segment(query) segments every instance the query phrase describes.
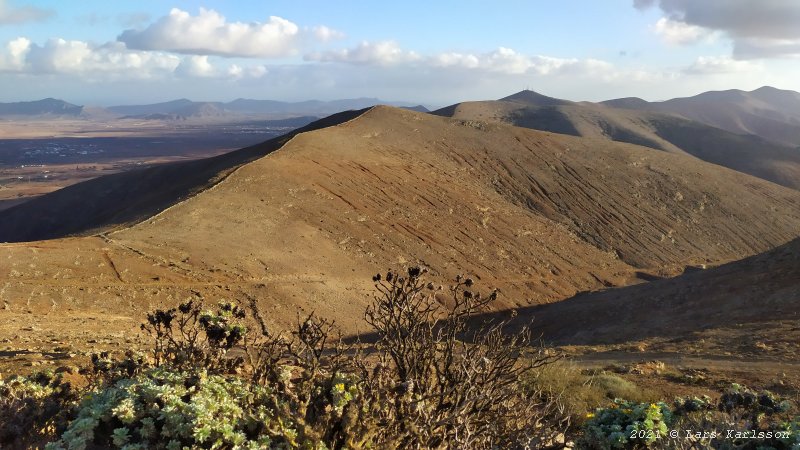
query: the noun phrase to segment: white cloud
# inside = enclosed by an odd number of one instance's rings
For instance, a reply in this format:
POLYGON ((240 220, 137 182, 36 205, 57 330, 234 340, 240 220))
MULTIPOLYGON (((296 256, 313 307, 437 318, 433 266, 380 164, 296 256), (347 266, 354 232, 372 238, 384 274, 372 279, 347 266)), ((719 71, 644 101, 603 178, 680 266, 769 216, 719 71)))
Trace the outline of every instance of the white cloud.
POLYGON ((5 0, 0 0, 0 25, 11 24, 18 24, 44 20, 54 15, 53 11, 31 6, 25 6, 17 7, 9 6, 9 2, 5 0))
POLYGON ((395 41, 385 41, 373 43, 365 41, 353 48, 328 51, 306 55, 305 59, 311 61, 334 62, 363 65, 390 66, 404 64, 410 64, 425 68, 457 69, 478 70, 488 72, 516 75, 528 74, 545 75, 565 73, 608 74, 614 67, 608 62, 592 59, 568 59, 537 55, 529 56, 505 47, 501 47, 493 51, 479 54, 447 52, 426 56, 401 48, 395 41))
POLYGON ((212 79, 253 80, 261 78, 269 72, 263 64, 251 66, 236 64, 222 66, 211 57, 204 55, 187 55, 183 57, 163 52, 130 50, 122 42, 112 42, 99 46, 83 41, 59 39, 51 39, 40 45, 24 37, 20 37, 7 43, 4 48, 0 48, 0 73, 14 73, 34 75, 46 74, 69 75, 79 76, 92 81, 115 79, 136 79, 199 78, 212 79))
POLYGON ((432 57, 430 60, 433 66, 440 67, 460 67, 473 69, 479 67, 481 62, 477 56, 470 54, 465 54, 453 52, 441 53, 432 57))
MULTIPOLYGON (((146 50, 157 50, 196 55, 214 55, 230 57, 280 57, 295 53, 303 38, 301 30, 294 22, 273 15, 264 23, 228 22, 225 17, 215 11, 202 8, 196 17, 177 8, 173 8, 169 14, 161 18, 143 30, 126 30, 117 38, 131 49, 146 50)), ((319 27, 308 32, 321 39, 330 39, 336 36, 336 32, 326 27, 319 27)))
POLYGON ((748 61, 736 60, 726 56, 702 56, 697 58, 693 64, 683 71, 688 74, 700 74, 698 75, 713 74, 746 73, 761 70, 762 65, 748 61))
POLYGON ((30 49, 31 45, 31 40, 21 37, 8 42, 6 46, 5 52, 0 53, 0 72, 4 71, 11 72, 22 71, 24 67, 26 56, 30 49))
POLYGON ((608 75, 614 72, 614 66, 606 61, 591 59, 561 58, 539 55, 528 56, 509 48, 501 47, 491 52, 479 54, 443 53, 426 58, 426 62, 434 67, 472 69, 511 75, 540 75, 544 76, 566 74, 589 75, 608 75))
POLYGON ((183 58, 181 62, 175 70, 175 74, 180 76, 196 78, 209 77, 213 77, 217 76, 217 72, 213 65, 208 61, 208 56, 192 55, 183 58))
POLYGON ((419 60, 420 56, 415 52, 402 49, 395 41, 383 41, 372 43, 363 40, 359 45, 351 49, 344 49, 313 53, 306 55, 305 59, 310 61, 333 62, 341 62, 354 64, 381 65, 390 65, 409 62, 419 60))
POLYGON ((264 76, 269 72, 267 68, 263 65, 254 66, 250 67, 242 67, 236 64, 232 64, 227 71, 228 76, 234 79, 256 79, 260 78, 264 76))
POLYGON ((695 25, 691 25, 680 21, 675 21, 665 17, 658 20, 654 26, 654 31, 666 42, 673 45, 684 45, 697 43, 708 38, 712 35, 712 31, 695 25))
POLYGON ((318 26, 311 29, 314 37, 319 41, 324 42, 328 42, 334 40, 343 38, 345 35, 341 32, 330 28, 326 26, 318 26))
POLYGON ((117 74, 130 78, 147 78, 160 74, 172 72, 180 62, 178 57, 160 52, 150 52, 132 51, 116 41, 99 47, 83 41, 59 39, 51 39, 42 45, 32 43, 28 38, 18 38, 7 43, 5 51, 0 56, 0 71, 36 74, 50 73, 73 74, 83 74, 91 76, 106 74, 117 74))

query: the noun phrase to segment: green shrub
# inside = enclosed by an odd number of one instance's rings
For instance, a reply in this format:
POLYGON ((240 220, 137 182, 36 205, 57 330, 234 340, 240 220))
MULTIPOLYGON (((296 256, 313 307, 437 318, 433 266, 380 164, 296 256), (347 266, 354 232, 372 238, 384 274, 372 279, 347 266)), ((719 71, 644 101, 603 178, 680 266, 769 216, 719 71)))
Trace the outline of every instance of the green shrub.
POLYGON ((30 376, 14 376, 6 380, 0 379, 0 449, 7 445, 30 446, 36 441, 53 437, 65 427, 73 408, 82 393, 64 379, 63 375, 50 372, 41 372, 30 376))
POLYGON ((601 450, 646 447, 667 436, 671 426, 674 422, 674 417, 669 406, 663 402, 655 403, 640 403, 617 399, 610 408, 598 408, 595 412, 588 415, 589 419, 584 426, 584 433, 580 442, 583 448, 601 450))
MULTIPOLYGON (((59 441, 49 445, 49 449, 83 449, 93 445, 102 448, 120 448, 128 450, 155 448, 175 449, 190 448, 300 448, 292 422, 285 417, 275 417, 275 397, 266 387, 250 385, 240 378, 209 375, 205 371, 181 372, 156 367, 131 379, 122 379, 89 395, 81 404, 77 415, 59 441)), ((306 445, 301 448, 316 448, 306 445)))
POLYGON ((582 449, 662 449, 679 450, 688 449, 755 450, 800 450, 800 418, 790 403, 767 391, 756 392, 735 384, 715 402, 708 397, 679 398, 670 406, 664 403, 638 403, 618 399, 611 408, 598 408, 584 425, 582 435, 578 442, 582 449))

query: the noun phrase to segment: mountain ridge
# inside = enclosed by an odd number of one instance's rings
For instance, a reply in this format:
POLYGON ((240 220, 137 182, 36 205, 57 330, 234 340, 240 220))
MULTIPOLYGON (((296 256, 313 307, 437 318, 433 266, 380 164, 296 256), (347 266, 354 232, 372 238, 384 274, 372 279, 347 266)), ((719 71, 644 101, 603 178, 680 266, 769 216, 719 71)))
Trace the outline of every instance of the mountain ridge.
POLYGON ((619 100, 611 100, 600 103, 608 105, 636 110, 662 112, 680 115, 688 119, 693 120, 738 134, 753 134, 774 142, 796 148, 800 147, 800 93, 789 90, 781 90, 767 85, 749 92, 737 89, 704 92, 690 97, 685 97, 656 102, 646 102, 626 103, 619 100))
POLYGON ((645 100, 628 98, 599 104, 588 102, 560 102, 548 100, 553 98, 530 91, 523 91, 503 99, 496 100, 458 103, 433 112, 433 114, 467 120, 478 120, 506 123, 529 128, 571 135, 612 140, 640 145, 672 153, 692 155, 702 160, 727 167, 796 189, 800 189, 800 150, 767 140, 757 135, 735 133, 695 120, 688 119, 680 114, 648 110, 637 107, 645 100), (508 98, 527 98, 531 101, 507 101, 508 98), (619 109, 613 105, 628 106, 619 109))
POLYGON ((6 103, 0 103, 0 115, 7 116, 31 116, 38 115, 61 116, 77 116, 81 114, 83 110, 83 106, 76 105, 60 100, 52 98, 46 98, 41 100, 6 103))

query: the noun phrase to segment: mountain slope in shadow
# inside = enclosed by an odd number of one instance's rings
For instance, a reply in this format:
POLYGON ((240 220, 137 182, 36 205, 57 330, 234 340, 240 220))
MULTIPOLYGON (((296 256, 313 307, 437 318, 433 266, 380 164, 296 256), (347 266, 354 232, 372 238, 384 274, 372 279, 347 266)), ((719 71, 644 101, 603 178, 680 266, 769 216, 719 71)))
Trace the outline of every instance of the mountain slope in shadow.
POLYGON ((800 152, 795 148, 767 140, 759 136, 738 134, 678 115, 658 110, 651 110, 642 105, 642 99, 624 99, 597 104, 588 102, 570 102, 552 98, 530 91, 524 91, 497 101, 465 102, 437 110, 433 114, 467 120, 479 120, 506 123, 529 128, 577 136, 598 138, 630 143, 668 152, 691 155, 703 160, 762 178, 795 189, 800 189, 800 152))
POLYGON ((796 323, 800 315, 800 239, 796 239, 770 251, 707 270, 696 270, 674 278, 654 281, 644 284, 584 294, 553 304, 519 310, 521 318, 534 318, 537 330, 542 332, 546 340, 560 344, 581 345, 616 344, 652 338, 684 338, 695 332, 723 328, 735 328, 748 324, 762 323, 767 331, 780 322, 796 323))
POLYGON ((738 90, 716 91, 706 92, 692 97, 678 98, 660 102, 649 102, 639 99, 618 99, 601 102, 612 107, 674 114, 737 134, 758 136, 763 139, 788 146, 794 149, 800 148, 800 93, 792 91, 765 86, 750 92, 738 90))

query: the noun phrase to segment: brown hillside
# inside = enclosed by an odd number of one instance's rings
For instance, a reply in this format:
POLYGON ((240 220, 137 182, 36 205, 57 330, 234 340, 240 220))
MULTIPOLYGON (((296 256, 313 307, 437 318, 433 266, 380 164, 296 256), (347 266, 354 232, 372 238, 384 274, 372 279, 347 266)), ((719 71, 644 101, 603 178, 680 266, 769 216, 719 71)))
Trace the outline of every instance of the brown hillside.
MULTIPOLYGON (((741 333, 740 329, 750 336, 750 345, 756 343, 758 335, 763 335, 777 347, 783 344, 797 345, 800 332, 796 324, 800 316, 800 239, 796 239, 771 251, 718 267, 685 274, 681 276, 640 285, 580 295, 556 304, 527 309, 523 315, 536 318, 536 323, 547 339, 564 344, 587 344, 620 343, 657 338, 707 339, 724 337, 731 339, 741 333)), ((734 351, 736 346, 728 345, 728 351, 734 351)))
POLYGON ((14 242, 50 239, 74 235, 84 235, 141 220, 220 181, 236 167, 265 155, 279 148, 293 136, 302 132, 338 124, 357 116, 364 111, 347 111, 322 119, 292 132, 257 145, 211 158, 193 161, 173 163, 145 169, 130 171, 93 179, 62 189, 3 211, 0 215, 0 242, 14 242))
POLYGON ((459 271, 479 278, 481 286, 501 288, 500 308, 521 307, 573 297, 576 293, 637 282, 637 272, 671 274, 689 264, 728 261, 765 251, 800 235, 800 193, 692 158, 604 140, 570 137, 496 124, 453 120, 389 107, 377 107, 348 122, 294 136, 278 150, 233 169, 217 183, 132 226, 97 236, 0 245, 0 333, 29 346, 47 347, 61 341, 85 342, 89 335, 100 343, 122 343, 148 308, 201 295, 207 300, 259 298, 272 325, 283 327, 310 310, 337 321, 347 333, 362 328, 363 309, 372 290, 369 274, 411 262, 426 263, 442 283, 459 271))

